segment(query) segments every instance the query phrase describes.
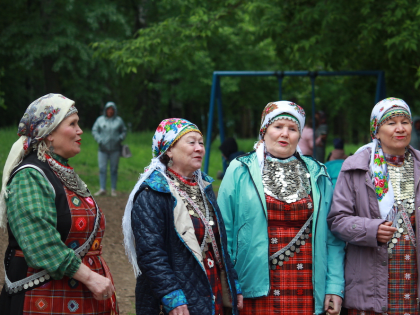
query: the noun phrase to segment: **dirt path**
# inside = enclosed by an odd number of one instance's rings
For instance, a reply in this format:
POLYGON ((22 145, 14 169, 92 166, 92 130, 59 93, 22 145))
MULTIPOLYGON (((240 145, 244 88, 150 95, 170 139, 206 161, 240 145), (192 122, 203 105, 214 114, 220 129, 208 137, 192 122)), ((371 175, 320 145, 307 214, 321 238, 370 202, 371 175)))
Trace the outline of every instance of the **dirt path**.
MULTIPOLYGON (((121 315, 135 314, 135 307, 134 309, 135 297, 134 293, 135 285, 135 281, 134 274, 125 254, 123 246, 123 238, 121 228, 121 221, 128 195, 120 193, 116 198, 106 196, 95 198, 97 202, 103 211, 106 217, 106 232, 102 243, 103 247, 103 256, 109 266, 114 279, 119 302, 120 310, 121 315)), ((4 230, 0 230, 0 252, 1 262, 3 262, 4 255, 7 245, 7 234, 4 230)), ((4 283, 4 271, 2 265, 0 268, 0 288, 2 288, 4 283)))

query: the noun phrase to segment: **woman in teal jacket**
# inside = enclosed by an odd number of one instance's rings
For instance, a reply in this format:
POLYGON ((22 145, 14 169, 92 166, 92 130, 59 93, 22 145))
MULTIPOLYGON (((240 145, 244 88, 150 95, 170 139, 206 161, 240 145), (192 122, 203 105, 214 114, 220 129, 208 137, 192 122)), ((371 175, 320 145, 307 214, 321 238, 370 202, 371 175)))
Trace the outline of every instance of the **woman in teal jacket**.
POLYGON ((323 165, 310 157, 301 155, 297 146, 305 121, 305 113, 301 107, 291 102, 281 101, 268 104, 263 111, 259 142, 255 146, 256 150, 233 160, 227 170, 218 194, 218 203, 225 221, 228 243, 228 250, 238 275, 244 298, 244 308, 240 315, 253 314, 323 314, 326 310, 328 314, 339 314, 344 288, 344 249, 345 243, 334 237, 328 228, 326 218, 329 212, 333 191, 331 181, 323 165))

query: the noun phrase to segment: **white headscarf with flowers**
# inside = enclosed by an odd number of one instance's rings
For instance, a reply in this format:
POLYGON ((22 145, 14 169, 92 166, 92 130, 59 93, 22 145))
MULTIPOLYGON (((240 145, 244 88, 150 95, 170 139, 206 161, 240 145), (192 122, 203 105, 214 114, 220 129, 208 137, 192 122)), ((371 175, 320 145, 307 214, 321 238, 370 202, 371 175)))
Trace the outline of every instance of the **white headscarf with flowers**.
POLYGON ((4 167, 2 179, 2 184, 0 196, 0 227, 5 227, 7 221, 6 210, 6 202, 7 194, 6 187, 13 169, 19 165, 25 155, 27 154, 43 140, 69 115, 77 112, 73 101, 59 94, 48 94, 36 100, 29 105, 20 122, 18 128, 18 136, 20 137, 13 145, 10 151, 4 167))
POLYGON ((370 133, 372 140, 372 142, 358 149, 355 154, 356 154, 370 147, 371 151, 371 154, 369 166, 370 170, 371 179, 375 189, 382 219, 386 219, 394 204, 394 195, 392 186, 387 169, 387 164, 379 141, 376 136, 380 126, 380 123, 385 113, 394 107, 403 109, 408 112, 411 120, 411 112, 409 107, 403 99, 393 98, 387 98, 377 103, 373 108, 370 119, 370 133))
MULTIPOLYGON (((257 157, 261 172, 262 172, 264 166, 265 154, 266 150, 265 145, 263 138, 269 125, 273 123, 279 115, 284 114, 288 114, 294 117, 298 122, 299 131, 301 137, 305 122, 305 112, 302 107, 292 102, 286 101, 279 101, 275 102, 271 102, 267 104, 262 113, 261 126, 259 134, 259 141, 253 146, 256 151, 257 157)), ((299 147, 297 145, 297 151, 300 155, 302 153, 299 147)))
MULTIPOLYGON (((129 260, 133 267, 136 277, 142 274, 137 262, 137 257, 135 247, 135 241, 131 223, 131 214, 134 202, 134 198, 142 183, 155 171, 159 172, 168 180, 166 173, 166 166, 160 161, 160 157, 164 155, 169 148, 184 135, 189 132, 196 132, 201 133, 197 126, 187 120, 178 118, 170 118, 162 121, 157 128, 152 140, 152 155, 153 157, 150 164, 145 168, 145 172, 141 174, 138 181, 130 194, 125 210, 122 223, 125 250, 129 260)), ((194 174, 199 185, 204 189, 204 183, 202 179, 201 171, 199 168, 194 174)))

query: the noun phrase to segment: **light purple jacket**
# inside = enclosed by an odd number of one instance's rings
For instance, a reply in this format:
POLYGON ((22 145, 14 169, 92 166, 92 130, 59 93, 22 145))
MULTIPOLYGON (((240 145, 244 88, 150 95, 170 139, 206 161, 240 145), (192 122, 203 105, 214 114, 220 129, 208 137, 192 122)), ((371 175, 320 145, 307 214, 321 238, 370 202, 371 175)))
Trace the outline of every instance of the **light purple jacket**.
MULTIPOLYGON (((384 222, 380 215, 379 207, 374 188, 369 175, 370 148, 346 159, 343 165, 335 187, 331 209, 327 220, 333 234, 347 242, 345 266, 345 297, 343 306, 349 309, 355 309, 369 311, 374 311, 378 313, 386 312, 388 308, 388 260, 386 244, 378 243, 376 237, 378 226, 384 222)), ((420 244, 420 192, 419 188, 420 170, 420 151, 414 150, 410 145, 409 149, 412 154, 414 162, 416 224, 415 229, 417 244, 420 244)), ((420 261, 419 251, 417 251, 417 261, 420 261)), ((417 288, 420 288, 420 281, 418 280, 417 288)), ((420 275, 419 263, 417 267, 420 275)))

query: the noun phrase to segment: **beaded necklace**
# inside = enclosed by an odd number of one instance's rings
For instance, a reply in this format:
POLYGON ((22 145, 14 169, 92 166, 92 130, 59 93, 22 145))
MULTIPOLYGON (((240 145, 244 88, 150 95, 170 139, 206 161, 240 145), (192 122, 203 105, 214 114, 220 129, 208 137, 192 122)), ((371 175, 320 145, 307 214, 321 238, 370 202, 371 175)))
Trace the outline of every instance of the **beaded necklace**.
POLYGON ((167 168, 168 170, 169 171, 174 175, 180 180, 187 185, 192 186, 196 186, 198 184, 195 180, 194 177, 187 177, 183 176, 176 172, 172 169, 171 168, 167 168))
POLYGON ((387 217, 387 220, 393 222, 392 226, 397 228, 397 229, 388 245, 388 252, 390 259, 392 256, 392 251, 399 239, 404 234, 408 234, 414 246, 416 246, 415 241, 415 237, 413 228, 410 222, 410 218, 413 213, 415 208, 414 183, 414 166, 413 159, 410 153, 408 151, 404 156, 403 164, 400 167, 392 164, 388 164, 388 170, 394 193, 394 205, 387 217))
POLYGON ((203 190, 201 186, 197 182, 193 183, 185 179, 180 175, 169 168, 167 168, 167 175, 171 182, 170 183, 178 192, 186 205, 188 210, 188 205, 192 206, 189 211, 189 214, 199 218, 205 223, 205 232, 203 240, 200 246, 201 251, 204 252, 207 248, 207 244, 209 236, 209 229, 211 229, 211 226, 215 224, 213 217, 210 217, 210 211, 206 201, 205 195, 203 190), (204 205, 205 211, 205 216, 199 208, 196 202, 201 197, 204 205), (196 186, 198 186, 200 194, 197 194, 196 190, 197 190, 196 186))
POLYGON ((58 161, 51 157, 47 154, 44 155, 50 167, 63 184, 69 189, 79 195, 83 197, 88 197, 91 195, 86 185, 75 172, 73 168, 62 164, 58 161))
POLYGON ((386 161, 388 165, 397 166, 401 166, 405 163, 404 162, 406 156, 406 153, 402 155, 394 155, 388 154, 384 152, 384 156, 386 161))
POLYGON ((281 201, 288 203, 292 203, 305 197, 311 192, 310 175, 303 164, 294 156, 292 156, 286 159, 279 159, 273 158, 268 154, 264 164, 262 179, 264 189, 264 193, 281 201))

